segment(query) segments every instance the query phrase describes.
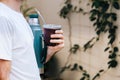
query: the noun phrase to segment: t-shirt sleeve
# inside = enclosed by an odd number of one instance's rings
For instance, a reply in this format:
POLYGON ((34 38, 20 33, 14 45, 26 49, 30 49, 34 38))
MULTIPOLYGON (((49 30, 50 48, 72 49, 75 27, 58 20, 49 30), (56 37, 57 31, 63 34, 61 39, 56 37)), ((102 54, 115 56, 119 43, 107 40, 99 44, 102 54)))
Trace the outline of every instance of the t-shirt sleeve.
POLYGON ((12 41, 13 31, 12 26, 10 22, 7 18, 3 17, 0 17, 0 59, 8 60, 12 60, 12 41))

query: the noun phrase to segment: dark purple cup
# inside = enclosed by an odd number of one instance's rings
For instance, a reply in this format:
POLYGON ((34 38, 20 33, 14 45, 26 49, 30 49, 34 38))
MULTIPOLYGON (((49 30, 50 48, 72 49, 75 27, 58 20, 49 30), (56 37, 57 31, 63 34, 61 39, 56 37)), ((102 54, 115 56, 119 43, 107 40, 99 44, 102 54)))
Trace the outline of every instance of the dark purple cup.
POLYGON ((61 25, 49 24, 45 24, 44 26, 43 24, 44 33, 43 37, 44 35, 44 42, 46 46, 56 46, 58 44, 56 43, 50 43, 51 36, 50 38, 51 34, 55 34, 56 29, 57 30, 60 30, 61 29, 61 25))

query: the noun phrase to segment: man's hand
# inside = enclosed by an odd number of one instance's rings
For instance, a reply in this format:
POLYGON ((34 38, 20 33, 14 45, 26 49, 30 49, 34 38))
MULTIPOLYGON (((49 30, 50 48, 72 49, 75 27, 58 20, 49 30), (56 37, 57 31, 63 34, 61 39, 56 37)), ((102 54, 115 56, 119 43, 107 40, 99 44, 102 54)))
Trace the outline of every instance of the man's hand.
POLYGON ((51 39, 50 42, 53 43, 57 43, 59 45, 53 46, 48 46, 47 56, 46 61, 46 62, 50 60, 49 59, 58 51, 61 50, 64 46, 64 40, 63 31, 61 30, 57 30, 54 32, 56 33, 51 35, 51 39))
POLYGON ((0 80, 9 80, 9 76, 11 67, 11 61, 5 60, 0 59, 0 80))

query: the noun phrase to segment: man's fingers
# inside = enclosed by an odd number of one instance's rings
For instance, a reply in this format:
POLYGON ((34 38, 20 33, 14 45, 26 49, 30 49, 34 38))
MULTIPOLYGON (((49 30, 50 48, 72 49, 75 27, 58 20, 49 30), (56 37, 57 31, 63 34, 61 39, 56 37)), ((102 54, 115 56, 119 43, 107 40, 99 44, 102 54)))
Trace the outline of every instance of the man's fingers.
POLYGON ((51 39, 50 42, 53 43, 64 43, 64 40, 60 39, 51 39))
POLYGON ((61 34, 52 34, 51 37, 52 38, 64 39, 64 36, 61 34))
POLYGON ((63 34, 63 30, 56 30, 55 33, 58 34, 63 34))
POLYGON ((55 46, 48 46, 49 49, 51 49, 56 52, 57 51, 61 50, 64 46, 64 43, 61 43, 55 46))

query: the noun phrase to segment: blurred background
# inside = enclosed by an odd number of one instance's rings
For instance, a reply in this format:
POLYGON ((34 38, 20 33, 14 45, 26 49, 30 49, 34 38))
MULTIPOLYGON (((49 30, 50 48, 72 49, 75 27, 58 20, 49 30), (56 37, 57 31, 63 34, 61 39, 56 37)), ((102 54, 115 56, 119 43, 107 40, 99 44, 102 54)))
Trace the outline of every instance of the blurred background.
MULTIPOLYGON (((108 36, 108 32, 107 34, 102 33, 99 41, 93 41, 93 43, 95 43, 93 47, 84 51, 84 45, 90 40, 94 37, 95 37, 93 40, 95 40, 96 37, 95 27, 93 27, 93 22, 89 20, 90 15, 89 13, 91 9, 92 0, 69 0, 67 1, 71 1, 72 5, 76 6, 81 8, 80 12, 72 12, 68 15, 68 18, 63 19, 65 18, 60 17, 60 13, 61 9, 65 6, 65 0, 28 0, 26 1, 27 7, 34 7, 38 9, 40 11, 46 22, 46 23, 51 24, 58 24, 62 25, 62 28, 64 32, 65 40, 65 47, 52 58, 50 62, 48 62, 46 70, 48 75, 51 77, 55 78, 57 79, 55 80, 60 80, 56 78, 61 78, 63 80, 120 80, 120 68, 119 61, 120 63, 119 55, 120 55, 118 51, 118 57, 116 58, 118 65, 114 68, 109 68, 108 70, 108 62, 111 60, 107 57, 110 55, 108 51, 104 51, 108 44, 108 40, 109 41, 107 37, 108 36), (72 47, 73 51, 69 52, 72 47), (74 49, 77 49, 75 53, 74 50, 74 49), (61 74, 60 71, 63 70, 63 71, 61 74)), ((117 21, 114 23, 118 26, 120 25, 120 11, 116 9, 115 13, 117 14, 117 21)), ((116 40, 114 44, 118 46, 118 49, 120 46, 119 37, 119 33, 120 29, 118 28, 117 33, 116 40)), ((42 21, 40 20, 41 27, 43 25, 42 21)))

